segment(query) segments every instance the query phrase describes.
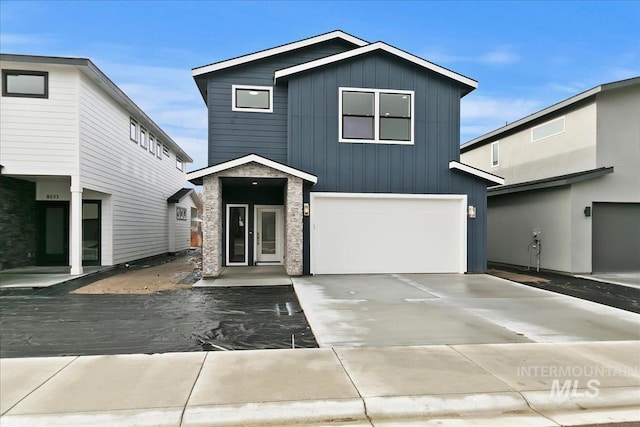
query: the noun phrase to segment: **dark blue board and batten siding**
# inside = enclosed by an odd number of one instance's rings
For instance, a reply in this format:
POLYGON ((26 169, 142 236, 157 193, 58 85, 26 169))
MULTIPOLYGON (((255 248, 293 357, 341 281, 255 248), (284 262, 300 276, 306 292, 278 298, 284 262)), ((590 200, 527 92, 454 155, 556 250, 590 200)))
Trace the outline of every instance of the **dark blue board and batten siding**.
POLYGON ((212 75, 203 77, 207 79, 207 96, 209 131, 208 165, 213 165, 253 153, 283 163, 287 163, 287 85, 274 86, 273 107, 273 113, 249 112, 232 112, 232 85, 273 86, 274 71, 352 49, 354 45, 341 40, 333 40, 287 53, 281 54, 216 72, 212 75))
POLYGON ((318 182, 311 190, 316 191, 368 193, 437 194, 467 194, 469 204, 477 207, 477 219, 468 219, 467 242, 468 247, 467 262, 469 272, 482 272, 486 270, 486 183, 478 179, 449 169, 450 160, 459 160, 460 100, 462 87, 449 79, 383 53, 373 53, 363 57, 323 67, 293 76, 288 81, 289 110, 288 149, 288 164, 318 176, 318 182), (414 145, 355 143, 339 143, 338 108, 340 87, 409 90, 414 91, 414 145))

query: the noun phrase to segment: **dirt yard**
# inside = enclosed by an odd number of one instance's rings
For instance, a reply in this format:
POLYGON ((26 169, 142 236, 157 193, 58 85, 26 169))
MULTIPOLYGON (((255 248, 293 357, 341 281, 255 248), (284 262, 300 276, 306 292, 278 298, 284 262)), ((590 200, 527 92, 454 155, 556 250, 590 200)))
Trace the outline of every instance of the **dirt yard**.
POLYGON ((187 255, 160 265, 136 267, 108 278, 97 281, 71 292, 77 294, 150 294, 155 292, 180 289, 187 289, 191 287, 190 283, 183 283, 186 279, 198 272, 200 260, 198 256, 187 255))
POLYGON ((488 270, 488 274, 505 279, 517 282, 536 283, 549 283, 550 281, 546 279, 539 277, 531 276, 523 274, 512 272, 493 269, 488 270))

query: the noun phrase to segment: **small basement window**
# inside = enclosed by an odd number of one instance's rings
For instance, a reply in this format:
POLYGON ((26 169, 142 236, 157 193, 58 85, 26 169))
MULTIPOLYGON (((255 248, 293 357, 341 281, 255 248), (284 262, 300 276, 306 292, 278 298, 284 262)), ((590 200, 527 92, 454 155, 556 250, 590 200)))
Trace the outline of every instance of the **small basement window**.
POLYGON ((11 97, 47 98, 48 98, 48 72, 15 70, 2 70, 2 96, 11 97))
POLYGON ((269 113, 273 112, 273 87, 253 86, 246 86, 232 85, 232 111, 259 112, 265 112, 269 113))

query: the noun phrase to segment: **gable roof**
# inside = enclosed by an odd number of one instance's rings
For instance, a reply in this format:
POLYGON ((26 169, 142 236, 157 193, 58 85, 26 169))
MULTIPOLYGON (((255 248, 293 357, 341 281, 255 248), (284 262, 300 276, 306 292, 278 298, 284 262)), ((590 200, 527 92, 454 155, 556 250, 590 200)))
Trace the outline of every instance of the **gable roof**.
POLYGON ((507 185, 496 186, 488 189, 488 196, 495 196, 521 192, 570 185, 579 182, 596 178, 614 172, 614 167, 603 167, 595 169, 562 175, 530 181, 507 185))
POLYGON ((339 30, 335 30, 327 33, 290 43, 267 49, 253 53, 195 68, 192 69, 192 76, 195 77, 212 72, 261 59, 302 48, 334 39, 341 39, 358 46, 363 46, 368 44, 368 42, 339 30))
POLYGON ((180 201, 194 190, 190 188, 182 188, 168 198, 167 197, 167 202, 170 203, 179 203, 180 201))
POLYGON ((535 120, 543 118, 570 107, 579 102, 595 96, 602 92, 613 90, 638 84, 640 84, 640 77, 636 77, 628 79, 621 80, 603 84, 566 99, 525 117, 515 121, 505 126, 473 139, 461 145, 461 152, 463 153, 497 140, 504 134, 525 126, 535 120))
POLYGON ((318 182, 316 176, 269 159, 263 157, 256 154, 251 154, 246 156, 211 166, 187 173, 187 180, 199 186, 202 177, 209 175, 239 166, 254 162, 290 175, 301 178, 314 184, 318 182))
POLYGON ((469 93, 478 86, 477 81, 430 62, 397 48, 380 41, 374 43, 323 58, 286 68, 275 72, 274 79, 275 80, 315 68, 369 53, 375 51, 383 51, 419 66, 437 73, 464 84, 468 89, 465 94, 469 93))
POLYGON ((134 114, 137 121, 142 121, 146 128, 151 131, 162 140, 162 142, 171 148, 184 161, 190 163, 194 160, 139 107, 114 83, 89 59, 85 58, 58 57, 48 56, 9 54, 1 53, 0 56, 0 61, 58 65, 75 66, 121 106, 127 110, 130 114, 134 114))
POLYGON ((487 172, 460 162, 456 161, 449 161, 449 170, 458 170, 486 181, 495 184, 499 185, 503 185, 505 182, 504 178, 487 172))

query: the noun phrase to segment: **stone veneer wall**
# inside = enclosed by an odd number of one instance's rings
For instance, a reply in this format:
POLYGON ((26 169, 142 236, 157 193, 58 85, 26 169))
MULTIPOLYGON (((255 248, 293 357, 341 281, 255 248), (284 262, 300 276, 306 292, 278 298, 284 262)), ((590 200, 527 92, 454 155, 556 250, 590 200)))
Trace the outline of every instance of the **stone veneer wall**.
POLYGON ((302 179, 287 174, 260 164, 253 162, 204 177, 203 182, 204 191, 203 202, 203 277, 218 277, 222 266, 222 220, 223 216, 220 178, 227 177, 272 178, 287 178, 287 184, 285 190, 285 269, 288 275, 301 275, 303 266, 302 195, 303 190, 302 179))
POLYGON ((5 269, 34 265, 36 249, 36 190, 33 182, 0 176, 0 270, 5 269))

